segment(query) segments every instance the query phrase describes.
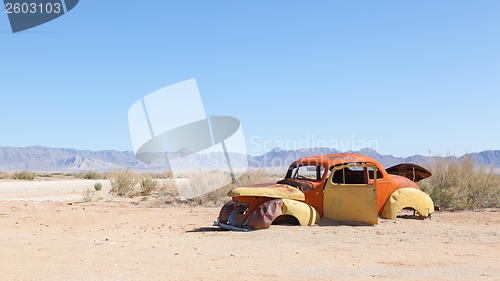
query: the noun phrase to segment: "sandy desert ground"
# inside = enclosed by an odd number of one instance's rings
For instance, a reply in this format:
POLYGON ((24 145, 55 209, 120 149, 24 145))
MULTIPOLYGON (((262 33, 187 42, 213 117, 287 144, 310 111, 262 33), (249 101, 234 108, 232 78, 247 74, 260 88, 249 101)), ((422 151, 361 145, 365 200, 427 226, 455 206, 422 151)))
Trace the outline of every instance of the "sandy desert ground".
POLYGON ((0 280, 289 280, 371 280, 375 279, 408 280, 500 280, 500 212, 496 210, 453 212, 440 212, 425 220, 400 218, 395 222, 379 218, 378 226, 360 226, 322 221, 320 225, 308 227, 290 226, 273 226, 268 230, 248 232, 232 232, 222 231, 211 225, 218 214, 218 208, 195 207, 176 207, 150 208, 109 198, 95 202, 81 203, 81 189, 94 183, 77 181, 72 183, 58 184, 41 187, 16 185, 0 186, 0 280))

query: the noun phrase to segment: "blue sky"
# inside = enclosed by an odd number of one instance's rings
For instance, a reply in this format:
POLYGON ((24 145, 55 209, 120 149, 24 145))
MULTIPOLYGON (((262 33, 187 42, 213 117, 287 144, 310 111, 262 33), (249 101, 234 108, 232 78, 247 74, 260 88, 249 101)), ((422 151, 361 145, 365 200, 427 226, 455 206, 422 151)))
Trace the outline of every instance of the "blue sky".
POLYGON ((131 2, 82 0, 71 12, 49 23, 12 35, 6 14, 0 15, 1 80, 0 146, 28 146, 33 145, 98 150, 132 150, 127 117, 128 108, 140 98, 160 88, 195 77, 208 115, 228 115, 240 118, 250 154, 260 154, 276 145, 289 144, 287 148, 310 147, 320 143, 336 144, 338 148, 359 148, 365 142, 382 153, 403 156, 432 153, 459 154, 499 148, 500 60, 500 1, 155 1, 131 2))

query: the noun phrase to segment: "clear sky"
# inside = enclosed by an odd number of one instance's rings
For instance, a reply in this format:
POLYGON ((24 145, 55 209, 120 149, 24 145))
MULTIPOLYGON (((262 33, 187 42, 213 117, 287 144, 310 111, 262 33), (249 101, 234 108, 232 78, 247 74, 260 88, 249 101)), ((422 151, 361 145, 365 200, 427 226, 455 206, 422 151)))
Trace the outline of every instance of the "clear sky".
POLYGON ((240 118, 250 154, 260 154, 279 144, 291 149, 326 144, 342 150, 357 149, 366 144, 382 153, 404 156, 433 153, 465 153, 500 148, 500 0, 465 1, 390 1, 378 0, 356 1, 133 1, 81 1, 71 12, 49 23, 12 35, 6 14, 0 14, 0 45, 2 57, 0 64, 0 146, 28 146, 32 145, 97 150, 132 150, 127 117, 128 108, 142 97, 160 88, 195 77, 208 115, 228 115, 240 118))

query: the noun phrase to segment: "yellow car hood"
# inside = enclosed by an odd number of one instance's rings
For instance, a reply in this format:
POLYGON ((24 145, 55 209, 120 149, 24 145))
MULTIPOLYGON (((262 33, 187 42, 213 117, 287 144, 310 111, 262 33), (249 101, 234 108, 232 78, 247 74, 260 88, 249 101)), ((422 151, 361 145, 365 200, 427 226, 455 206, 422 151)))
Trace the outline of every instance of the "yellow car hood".
POLYGON ((260 184, 249 186, 239 187, 232 190, 228 194, 229 197, 248 196, 268 197, 273 198, 291 199, 303 201, 305 200, 305 196, 303 192, 296 188, 289 185, 283 184, 276 184, 272 183, 270 184, 260 184))

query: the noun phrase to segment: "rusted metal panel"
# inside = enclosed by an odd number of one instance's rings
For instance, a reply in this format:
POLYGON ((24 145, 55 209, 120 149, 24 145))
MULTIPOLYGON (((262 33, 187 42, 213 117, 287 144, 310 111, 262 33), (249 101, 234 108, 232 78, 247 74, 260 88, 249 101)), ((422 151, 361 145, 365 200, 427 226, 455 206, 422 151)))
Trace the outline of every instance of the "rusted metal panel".
POLYGON ((314 189, 313 184, 310 182, 296 179, 292 178, 285 178, 285 179, 278 181, 277 184, 284 184, 289 185, 293 187, 295 187, 302 191, 309 191, 314 189))
POLYGON ((219 221, 224 224, 227 224, 230 215, 235 209, 234 203, 232 199, 231 201, 227 202, 222 208, 219 214, 219 221))
POLYGON ((282 209, 283 203, 282 199, 274 199, 276 200, 271 200, 264 203, 259 206, 249 217, 246 223, 246 228, 255 229, 255 230, 260 229, 268 229, 276 217, 280 216, 282 213, 282 209))
POLYGON ((426 169, 418 165, 410 163, 403 163, 391 167, 386 169, 386 172, 389 174, 397 175, 405 177, 415 182, 417 182, 423 179, 430 177, 432 174, 426 169))

